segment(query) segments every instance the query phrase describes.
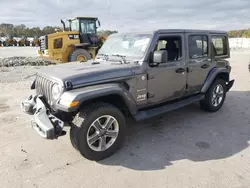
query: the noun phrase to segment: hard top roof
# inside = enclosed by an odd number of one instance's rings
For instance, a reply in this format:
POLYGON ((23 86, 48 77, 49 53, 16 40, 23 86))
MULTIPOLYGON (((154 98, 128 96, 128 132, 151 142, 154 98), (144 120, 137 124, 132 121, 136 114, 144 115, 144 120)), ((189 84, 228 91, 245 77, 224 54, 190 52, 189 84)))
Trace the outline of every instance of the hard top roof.
POLYGON ((226 31, 218 30, 209 30, 193 29, 157 29, 159 30, 154 30, 138 31, 122 32, 115 33, 115 35, 124 34, 152 34, 156 33, 160 34, 167 33, 210 33, 223 34, 227 33, 226 31))
POLYGON ((159 32, 157 33, 162 33, 173 32, 177 32, 192 33, 201 33, 199 32, 208 33, 226 33, 226 31, 218 30, 210 30, 206 29, 208 30, 196 29, 160 29, 155 31, 159 32))

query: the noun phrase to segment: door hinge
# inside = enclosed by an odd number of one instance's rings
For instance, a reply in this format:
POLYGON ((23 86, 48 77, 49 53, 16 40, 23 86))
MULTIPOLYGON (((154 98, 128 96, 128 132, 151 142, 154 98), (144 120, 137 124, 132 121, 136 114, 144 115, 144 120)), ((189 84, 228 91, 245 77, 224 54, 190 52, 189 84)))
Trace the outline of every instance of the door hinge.
POLYGON ((188 73, 189 72, 189 68, 187 66, 186 72, 188 73))
POLYGON ((188 84, 186 84, 186 89, 188 89, 188 84))
POLYGON ((153 93, 147 93, 147 98, 151 98, 155 96, 155 94, 153 93))

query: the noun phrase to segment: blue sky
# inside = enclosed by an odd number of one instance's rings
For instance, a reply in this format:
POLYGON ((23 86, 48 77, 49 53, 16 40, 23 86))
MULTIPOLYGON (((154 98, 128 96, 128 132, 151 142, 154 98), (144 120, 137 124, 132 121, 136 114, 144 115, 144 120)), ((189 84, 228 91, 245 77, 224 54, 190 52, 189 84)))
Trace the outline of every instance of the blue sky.
POLYGON ((103 30, 108 28, 120 31, 126 31, 138 29, 147 30, 161 28, 191 28, 214 29, 226 30, 231 29, 235 29, 250 28, 250 0, 174 0, 160 0, 156 1, 150 0, 142 0, 138 1, 132 0, 21 0, 0 0, 1 4, 0 19, 0 23, 25 24, 30 27, 35 26, 43 27, 47 25, 60 25, 60 18, 66 19, 76 16, 98 16, 103 30))

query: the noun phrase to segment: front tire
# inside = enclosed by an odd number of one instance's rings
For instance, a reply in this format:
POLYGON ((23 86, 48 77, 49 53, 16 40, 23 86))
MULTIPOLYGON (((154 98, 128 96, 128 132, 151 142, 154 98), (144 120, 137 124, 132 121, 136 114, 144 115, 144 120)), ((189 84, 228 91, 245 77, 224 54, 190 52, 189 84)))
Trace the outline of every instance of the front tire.
POLYGON ((125 135, 126 127, 125 118, 121 111, 113 105, 105 103, 97 103, 89 106, 79 112, 75 117, 72 122, 72 128, 70 136, 73 147, 79 151, 83 157, 87 159, 97 161, 102 160, 108 157, 116 152, 122 145, 125 135))
POLYGON ((216 79, 207 91, 205 95, 205 100, 204 98, 201 102, 200 100, 200 105, 201 109, 202 109, 209 112, 215 112, 219 110, 222 106, 224 103, 226 96, 226 83, 224 80, 220 79, 216 79))

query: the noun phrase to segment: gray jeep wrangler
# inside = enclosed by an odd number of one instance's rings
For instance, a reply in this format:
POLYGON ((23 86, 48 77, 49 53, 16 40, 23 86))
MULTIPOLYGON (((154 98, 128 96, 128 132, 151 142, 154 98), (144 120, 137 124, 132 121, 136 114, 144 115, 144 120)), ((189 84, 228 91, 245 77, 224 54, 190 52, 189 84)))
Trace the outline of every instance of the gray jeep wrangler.
POLYGON ((231 66, 226 59, 230 57, 229 43, 226 32, 220 31, 198 30, 160 30, 149 32, 127 33, 119 33, 110 35, 99 51, 95 60, 91 60, 86 63, 74 62, 47 67, 37 73, 36 77, 31 86, 35 94, 21 102, 21 109, 32 116, 32 126, 43 138, 54 139, 66 134, 64 126, 70 126, 70 137, 73 147, 80 152, 82 156, 88 159, 97 161, 108 157, 117 151, 122 145, 126 131, 126 123, 129 117, 137 121, 148 119, 196 102, 200 103, 201 109, 210 112, 216 112, 222 107, 228 91, 233 86, 234 80, 230 80, 231 66))

